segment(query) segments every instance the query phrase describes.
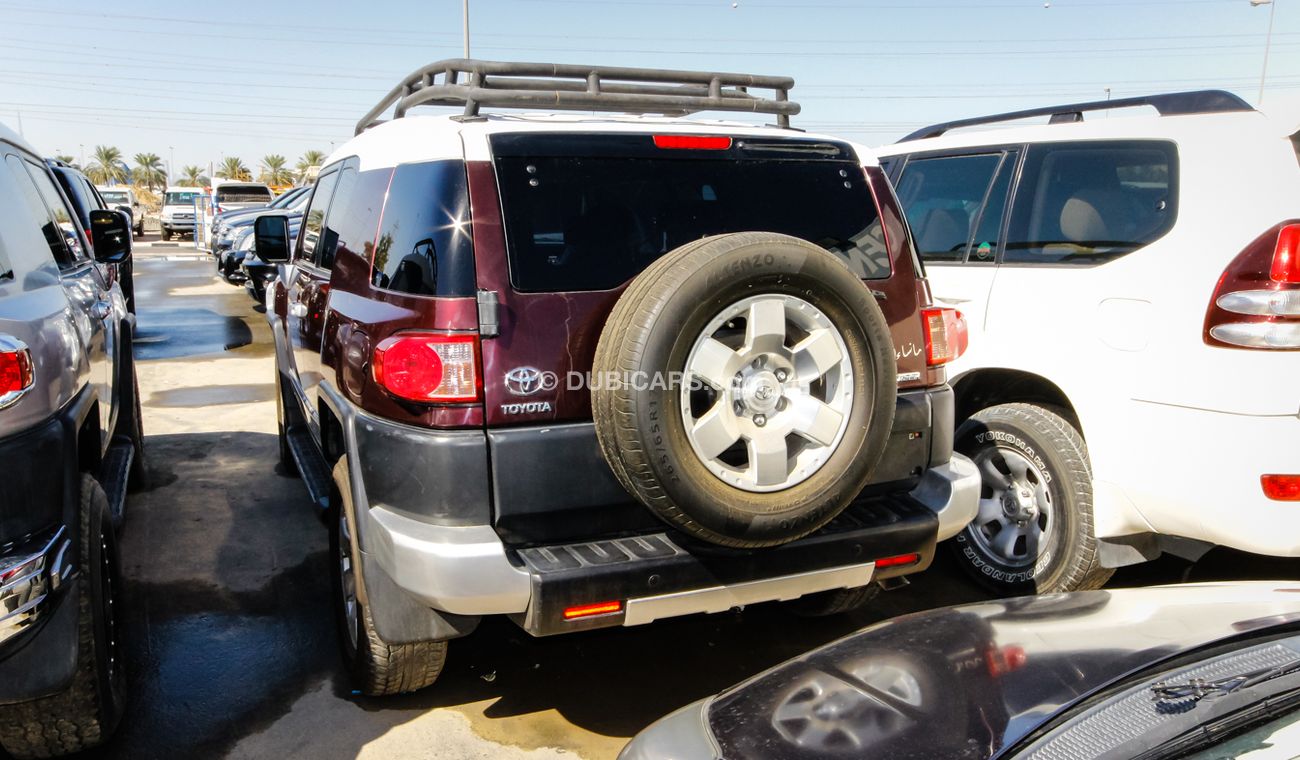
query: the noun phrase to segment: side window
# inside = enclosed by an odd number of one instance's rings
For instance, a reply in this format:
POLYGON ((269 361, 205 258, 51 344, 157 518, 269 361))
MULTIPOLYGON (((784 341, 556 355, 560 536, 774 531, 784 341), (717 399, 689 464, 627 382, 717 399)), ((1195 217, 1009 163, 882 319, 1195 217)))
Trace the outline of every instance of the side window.
POLYGON ((993 263, 998 251, 1007 209, 1007 204, 1019 154, 1012 152, 1005 155, 976 223, 967 261, 971 263, 993 263))
POLYGON ((924 262, 960 262, 964 260, 991 185, 1003 159, 1003 153, 911 159, 905 165, 898 183, 899 195, 920 255, 924 262))
MULTIPOLYGON (((31 174, 44 176, 43 172, 35 171, 29 173, 26 167, 27 162, 9 154, 5 159, 15 184, 26 201, 30 216, 40 229, 54 259, 61 266, 65 267, 73 265, 75 261, 67 246, 68 227, 71 226, 71 218, 61 200, 53 213, 43 199, 41 193, 31 174)), ((75 240, 75 231, 72 235, 75 240)))
POLYGON ((315 252, 323 236, 325 214, 338 179, 338 170, 320 176, 302 224, 298 259, 315 262, 315 252))
POLYGON ((1152 243, 1171 230, 1177 213, 1177 158, 1174 144, 1160 141, 1111 141, 1036 145, 1029 148, 1012 216, 1004 262, 1025 264, 1090 265, 1112 260, 1152 243))
POLYGON ((464 164, 458 160, 399 165, 393 175, 372 264, 372 284, 378 288, 416 295, 460 296, 474 294, 475 284, 468 190, 464 164))
POLYGON ((338 180, 326 219, 323 241, 317 249, 316 264, 325 269, 332 269, 336 258, 345 252, 358 256, 370 262, 375 235, 392 171, 382 170, 359 172, 357 160, 351 158, 338 174, 338 180))

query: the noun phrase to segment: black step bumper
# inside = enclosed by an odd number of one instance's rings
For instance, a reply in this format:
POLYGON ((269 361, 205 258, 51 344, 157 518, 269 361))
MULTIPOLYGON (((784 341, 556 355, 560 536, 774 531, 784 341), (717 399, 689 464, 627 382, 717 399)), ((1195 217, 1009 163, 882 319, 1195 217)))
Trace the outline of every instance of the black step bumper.
POLYGON ((626 538, 523 549, 516 552, 531 577, 532 586, 528 611, 512 617, 530 634, 542 636, 595 628, 641 624, 686 614, 718 612, 752 603, 788 599, 820 591, 860 586, 886 578, 923 571, 932 561, 940 522, 934 511, 907 497, 868 500, 850 508, 824 529, 804 539, 774 548, 742 551, 697 544, 676 533, 665 532, 626 538))

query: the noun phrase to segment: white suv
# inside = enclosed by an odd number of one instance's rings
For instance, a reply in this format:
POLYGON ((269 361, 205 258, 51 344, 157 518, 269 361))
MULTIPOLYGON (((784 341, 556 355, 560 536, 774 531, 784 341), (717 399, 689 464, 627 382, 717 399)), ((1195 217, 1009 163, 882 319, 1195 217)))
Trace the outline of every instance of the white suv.
POLYGON ((962 309, 971 327, 970 350, 952 368, 957 404, 956 448, 979 463, 983 478, 979 517, 952 542, 964 565, 984 584, 1000 592, 1049 592, 1101 586, 1115 567, 1151 559, 1166 551, 1192 560, 1215 544, 1275 556, 1300 556, 1300 240, 1300 133, 1257 112, 1229 92, 1209 91, 1056 107, 933 126, 877 152, 900 196, 938 303, 962 309), (971 131, 968 127, 1049 116, 1051 123, 971 131), (1129 116, 1136 107, 1155 108, 1159 115, 1129 116))

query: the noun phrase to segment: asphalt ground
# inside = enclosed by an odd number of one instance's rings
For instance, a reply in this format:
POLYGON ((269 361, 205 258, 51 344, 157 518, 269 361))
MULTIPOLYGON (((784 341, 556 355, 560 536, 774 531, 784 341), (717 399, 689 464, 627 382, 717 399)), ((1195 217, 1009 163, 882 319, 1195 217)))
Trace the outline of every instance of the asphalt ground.
MULTIPOLYGON (((378 700, 355 695, 342 672, 329 602, 327 535, 300 481, 277 470, 272 346, 264 317, 245 291, 217 279, 211 259, 184 243, 165 244, 146 236, 135 253, 139 317, 137 351, 151 485, 130 500, 123 545, 129 654, 129 704, 121 729, 95 756, 107 758, 527 758, 612 759, 630 736, 667 712, 858 628, 894 615, 984 598, 942 551, 933 568, 864 610, 832 619, 808 620, 791 616, 779 605, 758 605, 739 612, 688 618, 639 627, 534 639, 506 620, 486 619, 474 635, 452 643, 446 669, 436 686, 414 695, 378 700)), ((1300 577, 1300 563, 1216 550, 1194 564, 1171 558, 1118 572, 1111 586, 1243 578, 1300 577)))

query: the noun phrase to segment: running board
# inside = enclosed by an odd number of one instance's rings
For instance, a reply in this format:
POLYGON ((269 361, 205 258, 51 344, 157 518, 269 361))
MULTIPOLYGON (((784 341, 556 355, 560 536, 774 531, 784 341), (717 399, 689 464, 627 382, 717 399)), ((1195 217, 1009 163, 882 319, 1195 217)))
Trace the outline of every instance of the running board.
POLYGON ((317 452, 309 430, 305 425, 290 425, 285 432, 295 464, 314 504, 323 511, 329 507, 329 492, 332 482, 331 474, 324 460, 317 452))
POLYGON ((128 438, 115 436, 101 463, 99 478, 108 499, 111 517, 114 528, 119 530, 124 520, 129 476, 135 453, 134 447, 128 438))

